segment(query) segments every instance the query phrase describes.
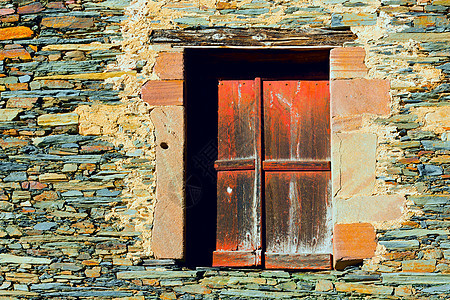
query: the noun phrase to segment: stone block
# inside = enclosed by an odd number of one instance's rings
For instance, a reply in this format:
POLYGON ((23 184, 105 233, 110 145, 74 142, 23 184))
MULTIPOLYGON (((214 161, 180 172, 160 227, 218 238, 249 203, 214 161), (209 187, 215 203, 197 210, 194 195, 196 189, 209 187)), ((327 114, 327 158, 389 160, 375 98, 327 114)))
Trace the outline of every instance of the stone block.
POLYGON ((163 53, 160 53, 156 59, 156 63, 153 71, 157 74, 160 79, 165 80, 172 80, 183 79, 184 77, 183 53, 176 53, 167 52, 163 53))
POLYGON ((57 17, 44 17, 41 22, 41 25, 46 27, 57 28, 72 29, 76 29, 89 28, 94 26, 94 19, 92 18, 87 18, 72 16, 61 16, 57 17))
POLYGON ((336 198, 333 201, 333 220, 337 223, 347 223, 370 222, 379 222, 393 220, 400 218, 402 215, 402 211, 404 207, 405 197, 398 195, 377 195, 375 196, 355 196, 348 199, 336 198))
POLYGON ((337 14, 333 14, 332 17, 331 26, 333 27, 352 26, 360 26, 375 25, 377 20, 377 14, 375 13, 369 13, 362 12, 358 13, 351 13, 337 14))
POLYGON ((12 121, 17 117, 19 113, 23 111, 22 109, 12 109, 9 108, 5 109, 0 109, 0 122, 7 122, 12 121))
POLYGON ((392 294, 394 289, 393 287, 385 286, 380 286, 371 284, 359 283, 336 282, 335 285, 336 291, 349 293, 354 292, 363 294, 367 294, 374 295, 372 294, 381 295, 390 295, 392 294))
POLYGON ((65 113, 61 114, 50 114, 42 115, 38 117, 37 122, 39 126, 55 126, 70 125, 74 125, 78 124, 78 120, 79 118, 78 114, 74 113, 65 113))
POLYGON ((347 116, 364 114, 387 115, 390 113, 390 85, 388 80, 374 79, 353 79, 351 80, 333 80, 330 84, 331 106, 331 111, 332 117, 337 116, 343 117, 347 116))
POLYGON ((429 273, 434 272, 436 264, 436 260, 434 259, 430 259, 428 260, 410 260, 402 261, 401 263, 403 272, 410 272, 429 273))
POLYGON ((142 88, 142 99, 149 104, 154 106, 165 105, 183 105, 183 80, 170 80, 168 81, 148 81, 142 88))
POLYGON ((377 135, 370 133, 364 133, 356 132, 354 133, 341 133, 332 135, 332 167, 333 195, 343 197, 350 197, 356 195, 371 195, 375 184, 376 151, 377 141, 377 135))
POLYGON ((0 28, 0 40, 8 40, 19 39, 30 38, 32 37, 34 33, 30 28, 23 26, 17 26, 19 27, 14 27, 0 28))
POLYGON ((4 60, 6 58, 15 59, 19 59, 25 61, 31 60, 31 56, 29 52, 22 48, 16 48, 18 49, 2 50, 0 52, 0 60, 4 60))
POLYGON ((14 97, 7 100, 6 107, 9 108, 20 108, 29 109, 33 108, 35 103, 37 102, 38 98, 30 98, 14 97))
POLYGON ((336 269, 342 269, 349 265, 361 262, 364 259, 374 257, 377 245, 376 240, 376 233, 374 227, 369 223, 355 223, 351 224, 337 224, 334 226, 333 251, 334 264, 336 269))
POLYGON ((41 3, 39 2, 35 2, 27 5, 21 6, 20 5, 17 9, 17 12, 19 15, 24 14, 28 14, 37 13, 42 11, 45 9, 41 3))
POLYGON ((185 205, 184 192, 184 149, 185 145, 184 118, 184 108, 180 106, 172 106, 152 109, 151 118, 155 126, 156 142, 157 146, 156 155, 157 188, 156 193, 157 200, 154 217, 154 225, 152 233, 152 249, 157 258, 168 258, 181 259, 184 255, 184 209, 185 205))
POLYGON ((364 63, 365 55, 365 49, 361 47, 350 47, 346 48, 335 48, 331 50, 330 55, 330 79, 342 79, 361 78, 366 76, 367 72, 367 68, 364 63))

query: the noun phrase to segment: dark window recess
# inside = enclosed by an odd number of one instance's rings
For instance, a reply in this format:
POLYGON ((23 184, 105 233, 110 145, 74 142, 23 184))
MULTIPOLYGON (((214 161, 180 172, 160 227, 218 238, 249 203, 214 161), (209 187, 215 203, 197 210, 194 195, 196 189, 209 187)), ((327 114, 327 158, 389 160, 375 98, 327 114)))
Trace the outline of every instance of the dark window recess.
POLYGON ((329 269, 331 265, 331 226, 329 194, 330 176, 330 149, 328 74, 329 49, 310 50, 185 49, 187 155, 186 160, 186 265, 191 266, 258 266, 269 268, 329 269), (254 79, 259 77, 271 80, 254 79))

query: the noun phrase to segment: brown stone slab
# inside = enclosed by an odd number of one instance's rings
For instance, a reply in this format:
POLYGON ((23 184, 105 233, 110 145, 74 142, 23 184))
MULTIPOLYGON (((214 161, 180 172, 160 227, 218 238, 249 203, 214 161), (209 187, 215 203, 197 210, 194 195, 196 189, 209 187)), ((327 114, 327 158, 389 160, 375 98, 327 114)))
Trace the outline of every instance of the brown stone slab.
POLYGON ((157 74, 160 79, 165 80, 170 80, 183 79, 184 77, 183 53, 160 53, 156 59, 156 63, 153 71, 157 74))
POLYGON ((33 32, 30 28, 24 26, 20 26, 16 27, 0 28, 0 40, 7 40, 18 39, 29 38, 33 36, 33 32))
POLYGON ((350 80, 337 80, 331 81, 331 104, 332 116, 344 116, 357 115, 366 113, 378 115, 388 115, 390 112, 390 97, 389 93, 390 85, 388 80, 374 79, 354 79, 350 80))
POLYGON ((402 271, 405 272, 412 272, 427 273, 431 273, 435 271, 436 264, 436 260, 434 259, 431 259, 427 260, 408 260, 402 261, 402 271))
POLYGON ((94 19, 92 18, 84 18, 72 16, 61 16, 57 17, 46 17, 42 19, 41 25, 47 27, 55 28, 78 29, 85 28, 89 28, 94 26, 94 19))
POLYGON ((376 239, 376 233, 374 227, 369 223, 354 223, 352 224, 336 224, 334 228, 333 247, 333 252, 334 264, 336 269, 342 269, 349 265, 359 263, 364 259, 373 257, 377 246, 376 239))
POLYGON ((170 80, 168 81, 148 81, 142 88, 142 100, 154 106, 165 105, 183 105, 183 80, 170 80))
POLYGON ((336 48, 331 50, 330 55, 330 79, 340 79, 361 78, 367 75, 367 68, 364 63, 365 56, 365 52, 364 48, 360 47, 351 47, 347 48, 336 48))
POLYGON ((185 144, 184 121, 184 108, 180 106, 170 106, 168 107, 159 107, 152 110, 151 117, 155 127, 156 141, 157 145, 156 156, 157 187, 156 190, 157 201, 154 216, 154 224, 152 234, 152 250, 157 258, 167 258, 180 259, 184 257, 184 245, 185 241, 184 234, 185 230, 184 225, 185 213, 184 209, 185 205, 184 192, 184 150, 185 144))

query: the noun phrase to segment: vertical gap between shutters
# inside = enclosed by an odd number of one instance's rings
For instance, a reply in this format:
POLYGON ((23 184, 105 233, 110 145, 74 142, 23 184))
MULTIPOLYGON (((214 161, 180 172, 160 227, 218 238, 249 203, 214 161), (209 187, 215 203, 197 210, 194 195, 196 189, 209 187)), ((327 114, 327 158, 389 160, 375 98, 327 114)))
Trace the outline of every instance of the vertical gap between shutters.
POLYGON ((256 134, 256 143, 257 148, 256 157, 256 175, 258 180, 257 184, 259 188, 259 195, 256 196, 260 199, 260 220, 259 224, 261 228, 260 231, 261 247, 259 255, 260 259, 260 265, 263 269, 265 265, 264 257, 266 240, 265 237, 265 212, 264 189, 264 178, 262 164, 264 152, 263 130, 264 126, 263 121, 264 121, 263 114, 263 96, 262 79, 258 77, 255 80, 255 88, 256 102, 255 100, 257 106, 256 110, 257 116, 255 119, 257 124, 255 124, 256 128, 255 132, 256 134))

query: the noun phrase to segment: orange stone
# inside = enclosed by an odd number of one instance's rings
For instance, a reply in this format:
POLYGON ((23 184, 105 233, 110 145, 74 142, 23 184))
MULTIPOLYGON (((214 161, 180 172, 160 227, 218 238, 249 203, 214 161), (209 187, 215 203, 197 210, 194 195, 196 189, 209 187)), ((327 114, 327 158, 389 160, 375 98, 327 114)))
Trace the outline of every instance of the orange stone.
POLYGON ((45 9, 40 2, 35 2, 24 6, 20 6, 17 10, 18 14, 26 14, 37 13, 44 10, 45 9))
POLYGON ((52 191, 44 191, 44 192, 38 195, 33 198, 36 201, 55 200, 59 198, 58 194, 56 192, 52 191))
POLYGON ((154 71, 160 79, 166 80, 183 79, 184 66, 183 63, 183 53, 160 53, 156 60, 156 65, 155 63, 154 71))
POLYGON ((72 16, 61 16, 59 17, 46 17, 42 19, 41 25, 47 27, 56 28, 77 29, 93 27, 94 25, 94 19, 92 18, 84 18, 72 16))
POLYGON ((15 83, 13 84, 6 84, 6 86, 9 90, 13 91, 20 90, 27 90, 28 88, 28 83, 15 83))
POLYGON ((14 97, 9 99, 8 100, 6 106, 8 108, 24 108, 28 109, 33 108, 35 103, 37 102, 38 98, 26 98, 14 97))
POLYGON ((23 26, 20 26, 16 27, 0 28, 0 40, 10 40, 17 39, 30 38, 33 36, 33 32, 30 28, 23 26))
POLYGON ((31 56, 25 49, 21 48, 17 49, 6 50, 0 51, 0 60, 4 60, 5 58, 16 59, 25 60, 23 61, 31 60, 31 56))
POLYGON ((15 15, 3 16, 5 17, 0 17, 0 22, 5 23, 11 23, 18 22, 19 20, 19 15, 17 14, 13 14, 15 15))
POLYGON ((86 269, 85 272, 86 277, 91 278, 95 278, 100 277, 101 273, 101 267, 94 267, 91 269, 86 269))
POLYGON ((430 259, 428 260, 412 260, 402 261, 402 271, 405 272, 410 272, 429 273, 434 272, 436 264, 436 260, 434 259, 430 259))
POLYGON ((349 265, 359 263, 364 259, 373 257, 377 246, 376 239, 376 233, 374 227, 369 223, 353 223, 351 224, 336 224, 334 228, 333 247, 333 253, 335 268, 338 269, 342 269, 349 265))
POLYGON ((346 48, 336 48, 331 50, 330 55, 330 79, 341 79, 360 78, 364 77, 367 73, 367 68, 364 63, 365 55, 365 49, 361 47, 350 47, 346 48))
POLYGON ((183 80, 170 80, 168 81, 148 81, 142 88, 142 99, 149 104, 154 106, 165 105, 183 105, 183 80))
POLYGON ((331 99, 331 111, 333 117, 338 116, 344 117, 347 116, 358 115, 366 113, 378 115, 388 115, 390 112, 390 85, 388 80, 374 79, 354 79, 350 80, 337 80, 331 81, 330 89, 331 99))

